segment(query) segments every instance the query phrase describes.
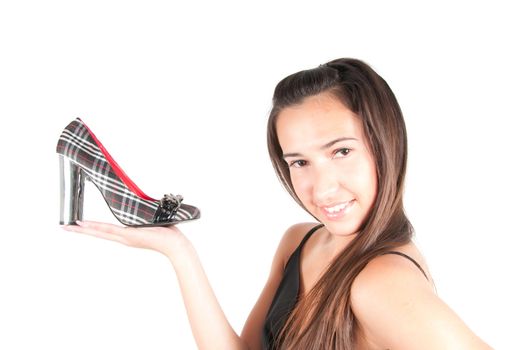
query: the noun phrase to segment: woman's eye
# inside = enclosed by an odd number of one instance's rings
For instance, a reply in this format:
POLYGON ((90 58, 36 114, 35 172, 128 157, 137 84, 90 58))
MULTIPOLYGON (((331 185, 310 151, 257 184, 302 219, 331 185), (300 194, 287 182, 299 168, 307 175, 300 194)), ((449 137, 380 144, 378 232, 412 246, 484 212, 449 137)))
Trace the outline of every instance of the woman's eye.
POLYGON ((305 166, 308 163, 304 160, 296 160, 289 163, 289 167, 297 167, 297 168, 305 166))
POLYGON ((349 148, 341 148, 335 151, 335 155, 347 156, 351 151, 351 149, 349 148))

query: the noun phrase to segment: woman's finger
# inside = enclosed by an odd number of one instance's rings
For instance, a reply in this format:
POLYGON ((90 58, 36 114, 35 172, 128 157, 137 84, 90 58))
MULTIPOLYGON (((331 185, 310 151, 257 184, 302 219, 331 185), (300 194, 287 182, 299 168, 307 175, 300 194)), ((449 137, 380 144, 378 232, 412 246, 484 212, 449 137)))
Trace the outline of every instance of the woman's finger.
POLYGON ((118 242, 123 244, 128 245, 128 241, 124 235, 123 235, 126 228, 108 224, 93 222, 77 222, 78 225, 67 225, 62 227, 67 231, 81 233, 93 236, 104 239, 118 242))
POLYGON ((73 225, 63 226, 65 230, 90 235, 95 237, 118 242, 128 246, 140 248, 151 249, 162 253, 166 255, 169 249, 172 249, 180 243, 185 241, 185 239, 179 230, 175 226, 167 227, 124 227, 106 223, 91 221, 77 221, 77 225, 73 225))
POLYGON ((115 234, 122 235, 131 228, 116 225, 108 223, 92 221, 76 221, 77 225, 87 228, 92 229, 99 231, 115 234))

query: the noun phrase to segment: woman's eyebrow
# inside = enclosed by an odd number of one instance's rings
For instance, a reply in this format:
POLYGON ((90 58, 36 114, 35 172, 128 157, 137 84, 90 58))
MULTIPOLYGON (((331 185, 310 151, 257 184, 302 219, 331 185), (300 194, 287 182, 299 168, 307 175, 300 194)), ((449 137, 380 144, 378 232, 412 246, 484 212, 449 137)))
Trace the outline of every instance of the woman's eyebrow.
MULTIPOLYGON (((331 141, 323 145, 320 149, 324 150, 325 149, 329 148, 335 144, 342 141, 346 141, 353 140, 358 141, 358 139, 353 137, 342 137, 331 141)), ((293 157, 298 157, 303 155, 300 153, 294 152, 296 153, 289 153, 283 154, 282 158, 293 157)))
POLYGON ((325 149, 329 148, 335 144, 342 141, 346 141, 353 140, 358 141, 358 139, 353 137, 342 137, 337 139, 336 139, 322 146, 321 149, 325 149))

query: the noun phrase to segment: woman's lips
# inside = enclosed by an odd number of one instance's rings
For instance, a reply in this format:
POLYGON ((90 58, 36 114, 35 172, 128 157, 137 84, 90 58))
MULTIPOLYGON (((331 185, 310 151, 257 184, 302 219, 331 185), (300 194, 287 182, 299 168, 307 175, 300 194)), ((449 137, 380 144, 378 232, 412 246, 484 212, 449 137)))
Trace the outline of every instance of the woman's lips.
POLYGON ((325 216, 330 220, 336 220, 340 219, 346 215, 350 210, 354 202, 354 200, 350 200, 352 201, 341 202, 330 206, 324 206, 320 207, 325 216))

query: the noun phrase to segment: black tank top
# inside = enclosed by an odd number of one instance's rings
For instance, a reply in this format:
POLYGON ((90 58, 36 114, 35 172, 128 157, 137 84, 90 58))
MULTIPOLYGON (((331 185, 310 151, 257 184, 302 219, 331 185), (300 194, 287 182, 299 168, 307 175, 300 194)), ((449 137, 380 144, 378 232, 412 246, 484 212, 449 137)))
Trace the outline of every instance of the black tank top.
MULTIPOLYGON (((262 336, 262 345, 263 349, 274 349, 276 344, 277 338, 290 313, 294 308, 298 300, 298 296, 300 283, 300 254, 302 249, 306 242, 314 232, 324 225, 317 225, 308 232, 290 257, 285 267, 282 279, 273 299, 265 320, 262 336)), ((394 251, 389 251, 382 254, 396 254, 407 258, 415 264, 420 269, 427 279, 426 273, 414 259, 403 253, 394 251)))

